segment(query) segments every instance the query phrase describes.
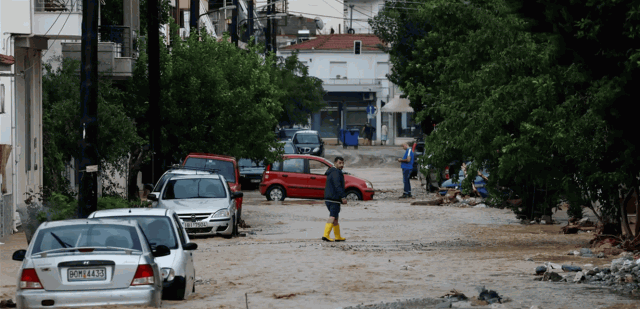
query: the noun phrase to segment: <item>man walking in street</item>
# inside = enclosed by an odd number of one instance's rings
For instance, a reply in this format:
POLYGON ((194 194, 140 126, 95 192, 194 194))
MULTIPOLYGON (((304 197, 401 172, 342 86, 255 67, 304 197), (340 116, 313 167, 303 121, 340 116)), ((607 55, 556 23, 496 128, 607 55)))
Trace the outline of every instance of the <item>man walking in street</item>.
POLYGON ((330 216, 325 226, 324 234, 321 240, 328 241, 334 241, 330 236, 331 231, 333 230, 335 237, 335 241, 344 241, 347 239, 341 237, 340 233, 340 229, 338 221, 340 209, 340 203, 345 204, 347 203, 346 197, 344 176, 342 170, 344 166, 344 158, 337 156, 334 161, 335 166, 328 169, 325 174, 327 176, 325 188, 325 203, 330 213, 330 216))
POLYGON ((413 167, 414 157, 413 153, 406 142, 401 145, 405 151, 404 157, 402 159, 398 159, 399 163, 400 161, 403 175, 404 189, 404 194, 399 198, 412 198, 411 194, 410 179, 411 174, 413 167))
POLYGON ((383 124, 381 128, 381 145, 386 145, 388 130, 387 125, 385 124, 383 124))

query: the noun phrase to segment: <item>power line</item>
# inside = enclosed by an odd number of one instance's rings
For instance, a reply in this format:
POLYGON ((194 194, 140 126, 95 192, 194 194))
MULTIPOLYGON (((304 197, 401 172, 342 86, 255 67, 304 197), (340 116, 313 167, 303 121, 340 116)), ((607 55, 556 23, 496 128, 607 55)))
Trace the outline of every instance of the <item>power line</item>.
MULTIPOLYGON (((59 18, 61 15, 61 14, 65 12, 66 11, 62 10, 61 11, 56 18, 52 24, 49 28, 45 33, 44 36, 46 36, 56 23, 59 18)), ((71 10, 68 12, 71 13, 71 10)))
MULTIPOLYGON (((315 16, 327 17, 331 18, 344 19, 344 16, 337 16, 321 15, 313 13, 302 12, 296 11, 288 11, 294 13, 305 14, 315 16)), ((369 19, 355 19, 354 20, 366 21, 369 19)))
MULTIPOLYGON (((366 16, 370 18, 372 18, 374 17, 370 15, 360 11, 355 8, 355 5, 354 8, 351 8, 357 12, 361 13, 361 14, 366 16)), ((335 0, 335 1, 344 5, 348 5, 343 2, 344 1, 336 0, 335 0)), ((369 10, 367 11, 370 11, 373 15, 373 11, 369 10)))

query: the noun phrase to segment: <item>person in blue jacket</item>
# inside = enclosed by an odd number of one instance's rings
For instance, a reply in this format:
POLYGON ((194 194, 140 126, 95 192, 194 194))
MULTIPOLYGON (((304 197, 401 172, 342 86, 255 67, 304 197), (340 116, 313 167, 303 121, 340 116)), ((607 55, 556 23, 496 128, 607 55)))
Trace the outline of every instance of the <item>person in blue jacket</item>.
POLYGON ((401 166, 403 175, 404 189, 404 194, 399 198, 412 198, 411 192, 410 179, 411 173, 413 169, 414 155, 413 151, 409 147, 407 143, 403 143, 402 146, 405 151, 404 157, 402 159, 398 159, 398 162, 401 162, 401 166))
POLYGON ((342 170, 344 166, 344 158, 337 156, 334 161, 335 166, 328 169, 325 174, 327 177, 325 187, 325 196, 324 194, 325 203, 330 213, 330 216, 325 226, 324 234, 321 240, 328 241, 334 241, 330 236, 331 231, 333 230, 335 237, 335 241, 344 241, 347 239, 341 237, 338 220, 340 209, 340 204, 347 204, 344 177, 342 170))

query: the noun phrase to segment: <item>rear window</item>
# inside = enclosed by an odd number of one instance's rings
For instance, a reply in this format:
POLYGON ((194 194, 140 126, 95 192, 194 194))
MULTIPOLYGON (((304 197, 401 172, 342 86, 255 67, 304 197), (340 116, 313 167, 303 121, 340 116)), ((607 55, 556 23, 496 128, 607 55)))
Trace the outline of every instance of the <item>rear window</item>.
POLYGON ((184 166, 189 167, 201 168, 212 169, 217 169, 219 174, 223 175, 228 182, 234 183, 236 182, 235 171, 234 167, 233 162, 215 159, 189 157, 185 162, 184 166))
MULTIPOLYGON (((168 217, 154 216, 115 216, 107 218, 114 219, 127 219, 136 220, 140 225, 149 242, 149 244, 153 246, 164 245, 171 249, 178 249, 178 244, 174 230, 168 217)), ((99 218, 105 218, 104 216, 99 218)))
POLYGON ((65 248, 84 247, 92 247, 96 248, 113 247, 137 250, 142 250, 140 241, 137 231, 134 227, 128 226, 100 224, 83 224, 79 225, 71 225, 42 229, 38 234, 34 242, 32 254, 39 253, 45 251, 65 248))
POLYGON ((172 199, 182 199, 205 198, 226 198, 227 196, 223 183, 220 179, 206 178, 201 178, 197 179, 172 179, 168 181, 163 193, 163 199, 169 200, 172 199))
POLYGON ((284 153, 287 154, 295 154, 296 152, 295 148, 294 148, 293 144, 289 143, 285 143, 284 146, 284 153))
POLYGON ((305 144, 315 144, 319 143, 319 140, 318 135, 310 134, 297 134, 294 139, 294 143, 305 144))

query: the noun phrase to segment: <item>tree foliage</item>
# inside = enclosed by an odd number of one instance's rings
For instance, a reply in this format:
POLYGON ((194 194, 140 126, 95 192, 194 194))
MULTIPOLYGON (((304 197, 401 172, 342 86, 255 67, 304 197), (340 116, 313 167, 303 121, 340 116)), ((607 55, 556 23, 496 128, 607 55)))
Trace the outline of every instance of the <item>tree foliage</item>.
MULTIPOLYGON (((628 117, 623 111, 631 89, 625 87, 635 74, 630 71, 637 67, 637 58, 631 44, 620 48, 611 45, 606 37, 608 33, 618 31, 617 37, 633 36, 634 28, 623 19, 613 13, 613 6, 618 10, 633 6, 615 1, 588 8, 565 0, 566 10, 558 9, 564 5, 545 2, 542 8, 546 29, 564 29, 562 34, 527 31, 532 21, 523 18, 516 3, 530 3, 534 1, 452 1, 432 0, 419 4, 398 3, 390 6, 371 21, 377 35, 393 44, 389 52, 394 69, 389 77, 404 90, 418 114, 418 121, 433 119, 438 122, 437 130, 426 138, 426 153, 434 154, 426 161, 441 167, 454 160, 472 160, 471 173, 484 164, 491 172, 490 187, 506 186, 523 199, 523 204, 513 210, 530 218, 548 213, 560 193, 567 193, 575 204, 599 199, 603 206, 600 210, 604 216, 616 218, 619 183, 631 185, 633 176, 640 172, 636 167, 638 156, 631 136, 620 122, 628 117), (618 55, 617 59, 608 61, 610 69, 588 54, 601 50, 601 59, 618 55), (612 12, 594 12, 610 5, 612 12), (590 48, 585 51, 580 44, 589 44, 590 48)), ((505 197, 494 189, 493 196, 505 197)), ((469 186, 470 177, 462 186, 469 186)))

